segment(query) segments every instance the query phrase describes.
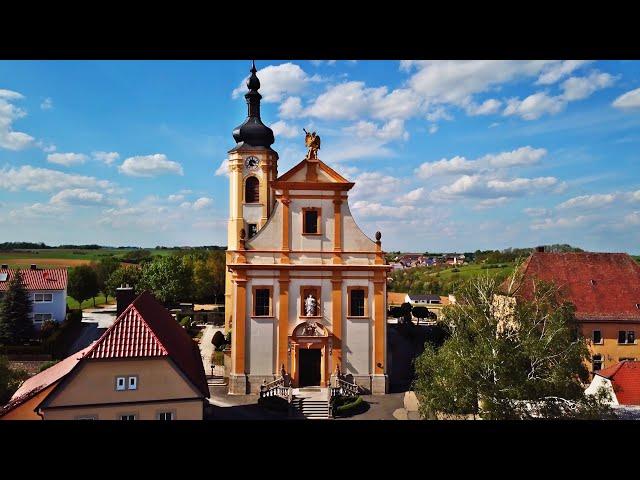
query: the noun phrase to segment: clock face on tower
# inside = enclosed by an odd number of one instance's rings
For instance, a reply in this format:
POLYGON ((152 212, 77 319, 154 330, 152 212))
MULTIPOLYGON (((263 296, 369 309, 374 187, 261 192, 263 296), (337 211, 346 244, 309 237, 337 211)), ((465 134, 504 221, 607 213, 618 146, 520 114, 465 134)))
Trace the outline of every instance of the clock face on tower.
POLYGON ((253 156, 250 156, 245 159, 245 165, 247 169, 253 170, 258 168, 260 163, 260 161, 257 157, 253 156))

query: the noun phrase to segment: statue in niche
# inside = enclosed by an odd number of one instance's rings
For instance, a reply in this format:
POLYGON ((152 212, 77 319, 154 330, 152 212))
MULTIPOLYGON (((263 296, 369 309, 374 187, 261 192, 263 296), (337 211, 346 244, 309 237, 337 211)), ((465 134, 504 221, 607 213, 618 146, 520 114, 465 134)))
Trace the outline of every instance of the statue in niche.
POLYGON ((317 301, 314 296, 310 293, 309 294, 305 300, 304 304, 305 306, 305 312, 306 316, 316 316, 318 315, 317 310, 317 301))

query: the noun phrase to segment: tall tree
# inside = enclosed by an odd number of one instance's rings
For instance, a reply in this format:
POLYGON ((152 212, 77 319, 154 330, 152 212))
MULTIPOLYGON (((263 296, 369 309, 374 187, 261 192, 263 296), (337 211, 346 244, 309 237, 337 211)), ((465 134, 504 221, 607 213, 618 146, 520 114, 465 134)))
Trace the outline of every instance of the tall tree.
POLYGON ((34 336, 32 316, 32 300, 24 285, 21 272, 18 269, 9 283, 8 288, 0 304, 0 343, 7 344, 19 344, 29 340, 34 336))
POLYGON ((7 357, 3 356, 0 356, 0 405, 4 405, 9 402, 11 397, 19 387, 21 383, 29 377, 29 374, 25 371, 15 371, 9 368, 7 357))
POLYGON ((451 414, 478 414, 487 419, 518 419, 538 416, 549 417, 597 417, 609 413, 603 402, 604 395, 586 398, 584 394, 588 373, 585 364, 588 354, 586 341, 579 336, 573 305, 564 302, 555 285, 542 283, 538 284, 533 298, 528 300, 503 294, 494 279, 479 276, 458 291, 456 304, 445 307, 440 321, 450 335, 439 349, 425 344, 425 350, 417 359, 414 387, 421 401, 422 415, 429 416, 436 412, 451 414), (565 409, 570 404, 572 411, 565 409))
POLYGON ((188 262, 177 256, 169 256, 165 257, 157 257, 151 262, 144 264, 142 271, 142 277, 140 283, 140 288, 149 290, 162 302, 166 304, 176 303, 186 299, 191 298, 193 278, 193 271, 188 262))
POLYGON ((111 273, 105 284, 105 293, 115 298, 117 288, 121 286, 128 285, 134 288, 134 291, 139 292, 138 285, 140 282, 142 274, 141 268, 135 265, 122 265, 111 273))
POLYGON ((211 301, 216 302, 220 295, 224 295, 225 281, 225 261, 224 252, 209 252, 205 258, 194 261, 193 268, 193 290, 194 299, 200 301, 211 301))
POLYGON ((98 278, 96 271, 88 265, 81 265, 72 269, 69 274, 68 283, 68 294, 80 303, 80 309, 83 301, 92 298, 94 299, 94 307, 95 305, 95 296, 99 293, 98 278))
POLYGON ((120 267, 120 261, 114 257, 102 257, 98 263, 91 264, 96 271, 99 290, 105 295, 105 299, 108 303, 108 297, 110 294, 108 290, 107 283, 111 274, 120 267))

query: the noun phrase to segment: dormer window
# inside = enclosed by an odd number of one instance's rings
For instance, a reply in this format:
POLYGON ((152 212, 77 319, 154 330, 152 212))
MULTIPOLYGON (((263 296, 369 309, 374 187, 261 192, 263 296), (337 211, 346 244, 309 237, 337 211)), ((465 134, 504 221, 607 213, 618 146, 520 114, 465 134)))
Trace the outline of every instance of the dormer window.
POLYGON ((245 184, 245 203, 259 203, 259 188, 260 186, 259 181, 255 176, 251 176, 246 179, 245 184))

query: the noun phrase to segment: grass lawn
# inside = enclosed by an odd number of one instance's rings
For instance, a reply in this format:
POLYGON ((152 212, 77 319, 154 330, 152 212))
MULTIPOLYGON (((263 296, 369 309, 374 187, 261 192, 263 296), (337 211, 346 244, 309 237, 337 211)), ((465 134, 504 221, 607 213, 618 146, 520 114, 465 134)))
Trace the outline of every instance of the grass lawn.
MULTIPOLYGON (((67 296, 67 304, 69 308, 74 309, 79 308, 79 304, 76 300, 69 296, 67 296)), ((95 299, 96 306, 104 305, 106 303, 104 295, 98 295, 95 299)), ((82 309, 89 308, 93 308, 93 299, 87 299, 82 304, 82 309)), ((109 304, 114 304, 116 300, 112 297, 109 297, 109 304)))
POLYGON ((512 262, 510 263, 502 263, 496 265, 503 265, 502 267, 494 268, 481 268, 486 265, 480 264, 472 264, 449 268, 441 271, 430 274, 430 276, 436 276, 440 279, 444 280, 448 280, 457 275, 458 278, 466 280, 475 277, 482 275, 496 276, 501 274, 508 275, 512 273, 516 264, 512 262), (459 271, 457 272, 453 271, 456 267, 459 271))

